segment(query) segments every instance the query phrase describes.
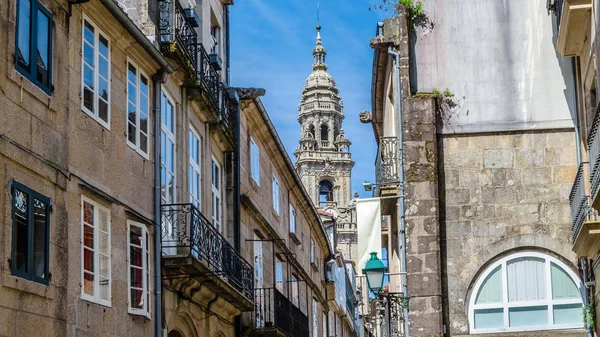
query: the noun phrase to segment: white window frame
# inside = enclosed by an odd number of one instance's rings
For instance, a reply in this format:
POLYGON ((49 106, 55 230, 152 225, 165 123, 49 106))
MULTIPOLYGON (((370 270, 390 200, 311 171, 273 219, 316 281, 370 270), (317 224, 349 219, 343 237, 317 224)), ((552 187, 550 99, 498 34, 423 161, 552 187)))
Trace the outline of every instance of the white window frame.
POLYGON ((260 187, 260 151, 257 144, 251 136, 250 138, 250 164, 251 176, 255 183, 260 187))
POLYGON ((581 282, 576 274, 567 266, 559 260, 548 255, 536 252, 521 252, 506 256, 487 267, 484 273, 480 275, 471 294, 469 309, 469 321, 470 333, 474 334, 504 332, 530 331, 572 329, 578 329, 583 328, 583 323, 572 324, 553 325, 553 306, 564 304, 581 304, 583 299, 552 300, 551 271, 551 262, 564 270, 571 278, 581 292, 581 282), (546 279, 546 300, 541 301, 517 302, 508 302, 507 274, 507 262, 517 259, 526 257, 544 259, 546 279), (531 307, 534 306, 548 306, 548 325, 520 327, 509 327, 509 308, 522 307, 531 307), (502 266, 500 270, 502 279, 502 302, 496 303, 474 304, 483 283, 486 279, 498 266, 502 266), (504 321, 504 328, 475 329, 474 311, 479 309, 503 309, 504 321))
POLYGON ((211 166, 211 203, 212 211, 211 213, 213 226, 216 228, 219 233, 221 233, 223 216, 222 199, 222 186, 223 182, 222 179, 223 177, 221 164, 220 164, 213 155, 211 166), (219 180, 217 185, 214 184, 215 165, 219 170, 218 174, 219 180), (214 202, 216 197, 218 197, 218 202, 214 202))
POLYGON ((111 41, 107 34, 102 30, 87 15, 83 14, 82 16, 81 45, 81 59, 80 90, 81 100, 80 105, 82 110, 104 127, 110 131, 111 117, 111 41), (85 66, 84 51, 85 39, 84 35, 85 29, 85 22, 89 23, 94 29, 94 78, 93 105, 94 111, 90 111, 84 104, 84 90, 85 86, 84 81, 84 72, 85 66), (98 101, 101 99, 98 92, 99 88, 99 60, 100 54, 99 49, 99 38, 101 34, 108 43, 108 78, 106 78, 108 85, 107 112, 107 121, 102 120, 99 116, 99 106, 98 101))
MULTIPOLYGON (((169 195, 167 190, 167 199, 163 198, 162 191, 161 192, 161 202, 166 204, 175 203, 176 199, 177 191, 177 169, 176 171, 177 163, 177 152, 176 129, 176 106, 173 100, 163 86, 161 93, 165 98, 167 102, 171 104, 173 110, 172 111, 173 121, 172 119, 173 126, 173 130, 169 130, 167 126, 162 121, 162 115, 161 118, 161 138, 164 132, 167 139, 164 141, 168 140, 172 141, 174 146, 173 151, 173 171, 171 172, 166 166, 166 160, 164 164, 165 153, 161 153, 161 171, 164 167, 168 175, 169 171, 173 176, 173 195, 169 195)), ((161 183, 161 190, 163 184, 166 188, 166 181, 161 183)), ((161 114, 165 113, 161 107, 161 114)), ((161 104, 162 106, 162 95, 161 97, 161 104)))
POLYGON ((318 337, 318 331, 319 333, 318 324, 318 308, 317 301, 315 297, 313 297, 312 300, 312 317, 313 337, 318 337))
POLYGON ((202 167, 203 139, 191 124, 190 129, 188 134, 189 140, 189 144, 190 148, 188 149, 189 159, 188 186, 192 186, 192 181, 193 175, 197 175, 198 183, 197 190, 198 188, 198 195, 194 195, 192 189, 189 190, 190 202, 196 206, 200 211, 202 206, 202 167), (192 136, 196 138, 198 142, 198 154, 197 152, 198 160, 197 164, 193 159, 191 143, 192 143, 192 136))
POLYGON ((275 288, 283 294, 285 290, 284 278, 283 265, 281 261, 277 258, 275 262, 275 288), (280 279, 277 278, 280 276, 280 279))
POLYGON ((83 195, 82 194, 81 199, 80 213, 81 215, 81 283, 81 298, 85 300, 109 307, 111 307, 112 291, 111 250, 111 211, 97 202, 83 195), (92 224, 94 239, 93 246, 93 260, 94 268, 93 272, 94 278, 94 295, 85 294, 84 279, 85 270, 84 265, 84 249, 85 251, 84 236, 84 203, 88 203, 94 207, 93 224, 92 224), (100 230, 98 226, 99 216, 99 210, 106 212, 108 224, 107 223, 108 249, 107 255, 108 259, 108 292, 109 296, 108 300, 101 299, 99 290, 100 286, 99 267, 99 241, 98 239, 100 230))
POLYGON ((215 54, 220 55, 220 49, 221 31, 221 27, 216 23, 211 23, 210 34, 212 44, 211 45, 211 54, 215 54))
POLYGON ((315 245, 314 239, 311 239, 311 252, 310 250, 311 256, 311 264, 315 264, 316 260, 316 256, 315 245))
POLYGON ((279 182, 275 176, 274 174, 272 177, 272 193, 273 205, 273 209, 277 215, 280 215, 280 203, 279 196, 280 198, 279 189, 279 182))
POLYGON ((290 280, 291 294, 291 300, 292 304, 296 306, 298 309, 300 306, 300 295, 298 279, 296 275, 295 274, 291 274, 290 280))
POLYGON ((289 215, 290 219, 289 222, 290 226, 289 231, 291 234, 296 234, 296 211, 292 204, 290 202, 289 207, 289 215))
POLYGON ((140 223, 129 220, 127 220, 127 261, 128 283, 128 313, 137 315, 141 315, 150 318, 150 301, 151 299, 149 290, 150 286, 149 253, 149 234, 145 225, 140 223), (147 299, 144 303, 144 309, 133 308, 132 305, 131 292, 132 288, 131 279, 131 249, 132 245, 130 236, 131 232, 131 227, 137 227, 142 229, 142 246, 133 245, 136 247, 141 248, 143 253, 142 268, 144 277, 143 280, 143 286, 142 290, 144 294, 144 298, 147 299))
POLYGON ((127 82, 126 88, 125 125, 126 143, 138 153, 147 160, 149 160, 150 142, 149 144, 151 126, 150 111, 150 94, 151 90, 150 83, 150 79, 133 60, 127 57, 126 83, 127 82), (136 68, 136 81, 135 85, 136 93, 136 100, 135 104, 136 110, 135 133, 135 144, 129 140, 129 126, 130 122, 128 117, 129 109, 129 64, 136 68), (141 79, 142 75, 145 78, 148 84, 148 88, 146 112, 147 121, 146 146, 146 153, 142 150, 140 138, 143 132, 141 130, 141 114, 143 113, 140 99, 143 95, 141 91, 141 79))

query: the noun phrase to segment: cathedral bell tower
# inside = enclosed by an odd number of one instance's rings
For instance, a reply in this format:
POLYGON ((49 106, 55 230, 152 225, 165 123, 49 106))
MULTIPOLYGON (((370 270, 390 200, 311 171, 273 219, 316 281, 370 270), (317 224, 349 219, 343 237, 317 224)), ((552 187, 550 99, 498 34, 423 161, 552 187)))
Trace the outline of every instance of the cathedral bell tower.
POLYGON ((327 71, 327 64, 325 63, 326 51, 322 44, 320 33, 321 28, 318 24, 316 46, 313 51, 314 62, 312 67, 313 71, 308 77, 304 86, 298 110, 299 114, 298 120, 301 126, 301 136, 298 147, 294 154, 296 158, 296 169, 312 199, 317 208, 326 210, 335 215, 337 219, 338 226, 348 223, 348 229, 352 229, 350 208, 352 208, 351 171, 354 164, 351 158, 350 147, 351 143, 345 135, 342 124, 344 117, 342 100, 339 95, 339 90, 333 78, 327 71))

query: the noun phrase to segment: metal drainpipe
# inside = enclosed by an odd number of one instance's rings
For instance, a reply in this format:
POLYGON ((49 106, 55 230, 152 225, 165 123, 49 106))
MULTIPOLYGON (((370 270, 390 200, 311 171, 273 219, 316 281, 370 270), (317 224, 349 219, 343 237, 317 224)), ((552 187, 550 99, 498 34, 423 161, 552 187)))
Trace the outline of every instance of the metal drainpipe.
MULTIPOLYGON (((398 53, 393 51, 390 46, 387 52, 395 58, 396 68, 396 100, 397 122, 398 151, 399 173, 399 190, 398 211, 400 230, 400 235, 398 244, 401 249, 401 278, 404 296, 408 297, 406 261, 406 235, 405 212, 405 194, 404 177, 403 152, 402 111, 402 106, 400 66, 400 57, 398 53)), ((408 307, 403 307, 405 337, 409 337, 409 330, 408 307)))
POLYGON ((577 166, 579 167, 582 161, 581 150, 580 141, 581 143, 581 138, 579 133, 578 108, 578 96, 577 91, 578 91, 576 71, 577 71, 575 57, 572 57, 572 70, 574 85, 574 92, 573 90, 574 96, 574 119, 573 117, 575 131, 576 143, 577 166))
POLYGON ((160 175, 161 155, 161 102, 161 86, 165 81, 165 69, 161 69, 153 76, 154 94, 153 124, 154 140, 153 148, 154 154, 154 223, 154 233, 153 237, 154 241, 155 273, 155 303, 154 307, 155 319, 155 336, 159 337, 163 335, 162 326, 162 299, 161 264, 161 227, 160 223, 161 213, 161 179, 160 175))

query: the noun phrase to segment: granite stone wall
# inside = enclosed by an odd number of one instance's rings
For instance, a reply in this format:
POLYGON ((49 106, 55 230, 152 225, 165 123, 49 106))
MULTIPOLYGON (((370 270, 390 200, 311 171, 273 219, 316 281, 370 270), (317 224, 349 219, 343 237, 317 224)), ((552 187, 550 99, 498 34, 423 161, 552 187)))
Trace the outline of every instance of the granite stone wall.
POLYGON ((569 195, 576 172, 575 137, 573 131, 538 131, 525 132, 440 136, 440 176, 442 267, 446 287, 445 292, 447 303, 446 313, 451 336, 469 334, 468 309, 472 288, 479 274, 493 261, 512 252, 523 250, 541 251, 563 260, 568 266, 575 268, 575 255, 571 252, 569 195))

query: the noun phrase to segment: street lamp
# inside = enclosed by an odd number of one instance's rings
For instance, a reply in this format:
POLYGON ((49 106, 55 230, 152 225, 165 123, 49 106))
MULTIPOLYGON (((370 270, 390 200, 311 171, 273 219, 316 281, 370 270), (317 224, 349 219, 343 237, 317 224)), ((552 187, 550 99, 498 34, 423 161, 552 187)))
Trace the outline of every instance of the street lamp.
POLYGON ((387 269, 383 262, 378 258, 376 252, 371 252, 371 257, 367 262, 363 271, 366 277, 369 290, 378 298, 380 290, 383 286, 383 282, 386 269, 387 269))
POLYGON ((399 322, 407 317, 404 317, 403 308, 408 308, 408 297, 405 297, 403 293, 387 292, 382 292, 383 280, 385 275, 386 267, 382 261, 377 256, 377 252, 372 252, 370 258, 362 271, 366 278, 369 290, 374 294, 375 298, 382 300, 386 312, 384 316, 387 321, 387 325, 386 325, 389 336, 399 336, 399 322))

